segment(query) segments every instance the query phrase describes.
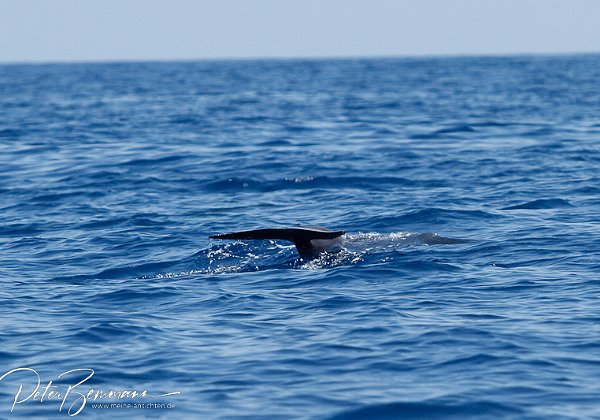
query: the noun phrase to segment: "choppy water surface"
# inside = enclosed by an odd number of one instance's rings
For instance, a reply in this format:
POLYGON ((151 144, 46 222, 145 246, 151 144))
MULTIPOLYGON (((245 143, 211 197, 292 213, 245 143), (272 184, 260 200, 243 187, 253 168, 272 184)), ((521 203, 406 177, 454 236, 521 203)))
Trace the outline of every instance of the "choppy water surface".
MULTIPOLYGON (((177 404, 172 410, 84 409, 82 416, 189 418, 362 418, 467 417, 552 418, 600 416, 599 212, 600 198, 600 56, 541 57, 44 65, 0 66, 0 309, 0 374, 18 367, 35 368, 46 383, 68 369, 93 368, 96 374, 87 384, 99 389, 148 389, 150 393, 182 392, 162 400, 177 404), (312 261, 301 260, 290 243, 211 241, 207 235, 234 230, 315 223, 349 232, 341 248, 312 261)), ((8 416, 18 382, 31 378, 23 372, 0 382, 0 417, 8 416)), ((29 402, 16 405, 13 416, 58 415, 59 402, 29 402)))

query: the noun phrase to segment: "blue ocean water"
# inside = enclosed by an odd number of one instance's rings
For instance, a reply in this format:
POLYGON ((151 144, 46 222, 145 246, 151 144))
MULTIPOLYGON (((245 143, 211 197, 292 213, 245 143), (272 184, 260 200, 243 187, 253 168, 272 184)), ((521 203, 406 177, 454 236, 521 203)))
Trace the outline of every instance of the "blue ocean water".
MULTIPOLYGON (((65 389, 81 371, 58 379, 58 375, 72 369, 92 368, 95 375, 78 389, 147 389, 152 394, 181 393, 143 402, 175 403, 175 409, 97 409, 89 400, 80 416, 99 418, 310 418, 333 419, 384 418, 600 418, 600 55, 581 56, 129 63, 0 66, 0 374, 26 367, 65 389), (208 240, 210 234, 255 228, 315 224, 348 231, 341 248, 310 261, 299 259, 292 244, 276 241, 244 242, 208 240)), ((17 371, 0 381, 0 418, 8 417, 19 384, 35 385, 33 371, 17 371)), ((73 396, 59 413, 60 400, 16 403, 12 417, 65 415, 73 396)))

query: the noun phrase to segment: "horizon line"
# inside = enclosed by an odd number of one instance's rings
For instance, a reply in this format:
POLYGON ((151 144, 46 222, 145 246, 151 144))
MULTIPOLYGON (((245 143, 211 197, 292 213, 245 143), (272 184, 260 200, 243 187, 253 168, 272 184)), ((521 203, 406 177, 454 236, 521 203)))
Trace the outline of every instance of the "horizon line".
POLYGON ((556 52, 522 52, 500 53, 440 53, 408 54, 352 55, 280 56, 236 56, 188 58, 184 57, 176 58, 115 58, 85 59, 81 60, 73 59, 27 60, 4 61, 0 60, 0 66, 25 65, 58 65, 81 64, 119 64, 142 63, 163 63, 172 62, 177 63, 235 61, 326 61, 341 60, 339 61, 390 59, 426 59, 449 58, 495 58, 528 57, 579 56, 600 55, 600 51, 558 51, 556 52))

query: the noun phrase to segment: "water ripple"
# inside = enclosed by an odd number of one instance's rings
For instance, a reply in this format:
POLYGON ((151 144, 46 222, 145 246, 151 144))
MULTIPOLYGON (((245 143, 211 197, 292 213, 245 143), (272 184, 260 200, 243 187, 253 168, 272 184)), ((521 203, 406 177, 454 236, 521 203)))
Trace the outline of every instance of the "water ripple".
MULTIPOLYGON (((511 418, 600 417, 598 315, 600 142, 597 108, 600 98, 600 59, 598 55, 550 57, 487 57, 348 60, 286 60, 16 65, 0 65, 0 305, 3 309, 0 360, 5 370, 18 366, 38 368, 44 384, 70 369, 94 367, 93 388, 144 389, 154 392, 180 391, 173 410, 110 410, 111 417, 204 418, 511 418), (214 233, 267 227, 319 225, 347 231, 342 243, 310 261, 300 258, 292 244, 278 241, 218 241, 207 238, 214 233)), ((28 401, 15 408, 14 417, 57 416, 58 404, 28 401)), ((0 383, 0 410, 10 406, 19 379, 0 383)), ((86 416, 106 413, 86 408, 86 416)))

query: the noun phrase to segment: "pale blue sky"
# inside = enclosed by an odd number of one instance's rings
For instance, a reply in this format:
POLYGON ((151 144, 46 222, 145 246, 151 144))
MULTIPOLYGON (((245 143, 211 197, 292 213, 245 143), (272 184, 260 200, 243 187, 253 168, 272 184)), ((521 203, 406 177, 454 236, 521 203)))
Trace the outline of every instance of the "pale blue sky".
POLYGON ((326 57, 443 55, 600 52, 600 0, 210 0, 0 0, 0 62, 183 59, 269 57, 326 57))

